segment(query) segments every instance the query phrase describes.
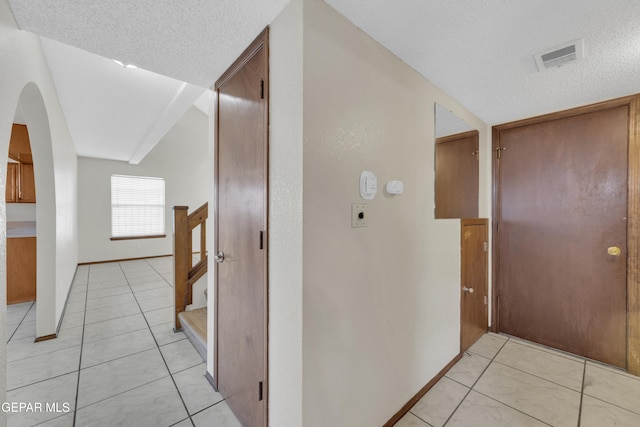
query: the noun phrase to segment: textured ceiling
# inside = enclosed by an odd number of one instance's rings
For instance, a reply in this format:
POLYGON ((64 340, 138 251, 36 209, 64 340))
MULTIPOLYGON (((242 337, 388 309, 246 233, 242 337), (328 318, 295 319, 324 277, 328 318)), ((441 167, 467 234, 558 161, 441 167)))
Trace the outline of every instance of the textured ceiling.
MULTIPOLYGON (((451 1, 427 0, 325 0, 349 19, 487 123, 496 124, 640 92, 640 2, 636 0, 617 0, 613 2, 598 0, 461 0, 451 1), (576 39, 584 39, 585 59, 543 72, 538 72, 532 55, 576 39)), ((106 2, 94 0, 9 0, 20 28, 108 58, 114 59, 206 88, 210 86, 265 26, 269 24, 289 0, 187 0, 180 2, 169 0, 115 0, 106 2)), ((69 83, 68 88, 57 87, 75 140, 80 111, 74 100, 81 99, 84 92, 66 95, 74 90, 69 83)), ((128 102, 121 99, 108 105, 109 97, 92 101, 105 104, 103 117, 119 114, 119 109, 128 102)), ((56 86, 63 86, 64 75, 63 64, 52 65, 56 86)), ((117 127, 124 129, 141 116, 134 113, 120 117, 117 127)), ((95 147, 106 150, 116 145, 117 138, 95 141, 95 147)), ((145 152, 141 134, 138 129, 132 154, 145 152)), ((52 54, 46 41, 45 48, 50 62, 55 64, 57 52, 52 54)), ((146 99, 132 90, 130 99, 146 99)), ((149 114, 139 107, 140 115, 149 114)))
POLYGON ((429 0, 325 0, 383 45, 487 123, 496 124, 640 92, 640 2, 636 0, 534 0, 461 0, 451 1, 429 0), (584 39, 585 60, 542 72, 537 71, 533 55, 575 39, 584 39))
POLYGON ((210 87, 263 29, 272 21, 288 2, 287 0, 111 0, 8 0, 21 29, 86 50, 99 55, 204 87, 210 87))
POLYGON ((41 36, 43 48, 78 155, 138 163, 193 104, 208 113, 209 90, 203 94, 286 5, 289 0, 137 0, 83 1, 61 0, 8 0, 20 28, 41 36), (124 68, 111 60, 134 65, 140 68, 124 68))

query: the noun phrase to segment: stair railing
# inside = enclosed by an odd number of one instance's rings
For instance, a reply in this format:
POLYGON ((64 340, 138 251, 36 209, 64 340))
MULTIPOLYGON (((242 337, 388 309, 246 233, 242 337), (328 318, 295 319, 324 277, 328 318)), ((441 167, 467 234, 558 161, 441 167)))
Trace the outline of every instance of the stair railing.
POLYGON ((206 227, 206 221, 208 217, 208 203, 205 203, 189 215, 187 206, 174 206, 174 245, 173 249, 174 271, 174 331, 181 331, 181 326, 178 314, 185 311, 187 305, 192 304, 192 285, 207 272, 206 227), (200 261, 193 265, 192 233, 194 229, 200 225, 200 261))

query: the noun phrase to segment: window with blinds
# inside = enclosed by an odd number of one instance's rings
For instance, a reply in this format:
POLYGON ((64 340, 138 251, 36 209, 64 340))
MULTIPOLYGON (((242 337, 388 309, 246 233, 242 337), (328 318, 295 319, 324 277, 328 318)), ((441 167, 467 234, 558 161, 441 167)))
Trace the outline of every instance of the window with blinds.
POLYGON ((163 178, 117 175, 111 175, 112 239, 122 238, 157 237, 165 236, 165 182, 163 178))

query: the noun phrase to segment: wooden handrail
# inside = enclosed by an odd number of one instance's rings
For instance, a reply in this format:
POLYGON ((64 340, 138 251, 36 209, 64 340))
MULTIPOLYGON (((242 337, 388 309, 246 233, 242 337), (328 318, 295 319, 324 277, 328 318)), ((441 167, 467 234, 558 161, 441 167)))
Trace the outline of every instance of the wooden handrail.
POLYGON ((187 305, 192 304, 192 285, 207 272, 208 258, 206 248, 206 221, 208 217, 208 203, 205 203, 189 215, 187 206, 174 206, 174 246, 173 250, 174 268, 174 331, 181 331, 181 326, 178 314, 185 311, 187 305), (197 226, 201 226, 200 235, 200 261, 193 266, 192 233, 197 226))

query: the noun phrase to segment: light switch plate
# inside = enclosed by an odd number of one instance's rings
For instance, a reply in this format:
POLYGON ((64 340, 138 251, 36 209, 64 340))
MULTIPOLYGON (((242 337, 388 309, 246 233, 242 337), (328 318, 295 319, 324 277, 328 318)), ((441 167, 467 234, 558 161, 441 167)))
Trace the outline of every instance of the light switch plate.
POLYGON ((352 228, 366 227, 368 218, 367 219, 366 204, 352 204, 352 228))

